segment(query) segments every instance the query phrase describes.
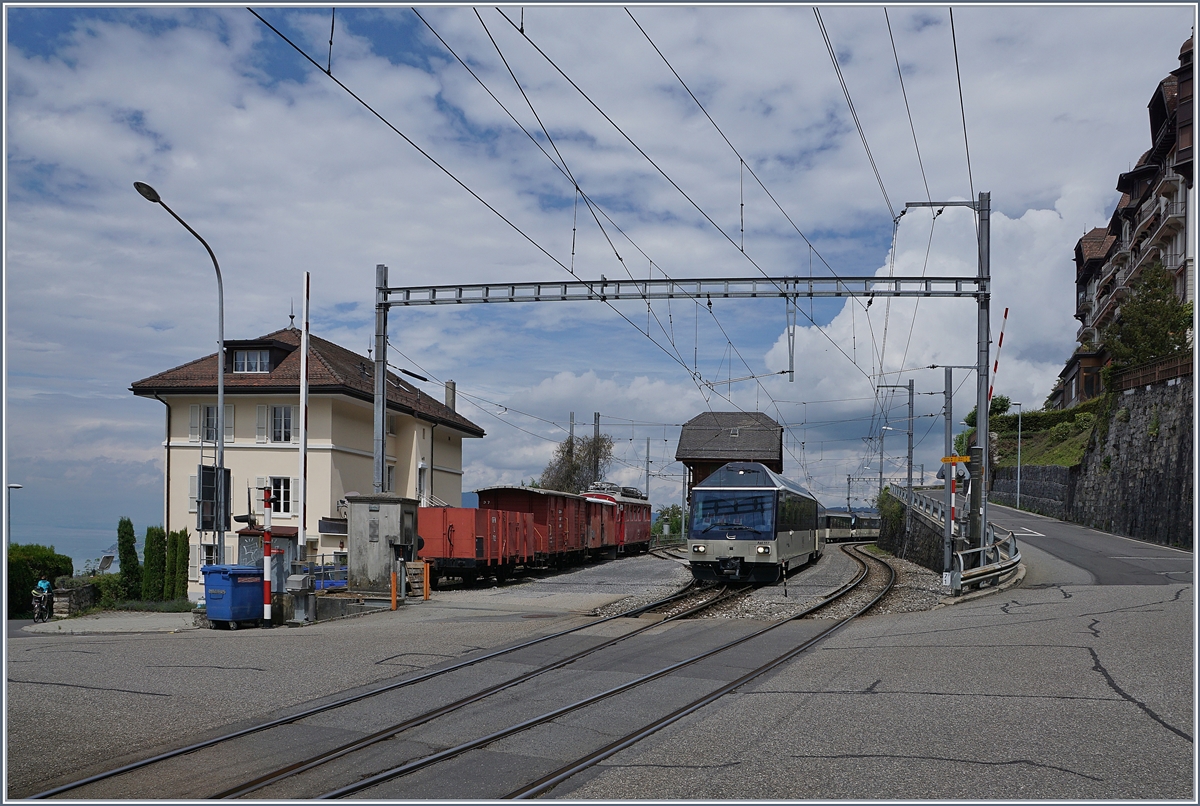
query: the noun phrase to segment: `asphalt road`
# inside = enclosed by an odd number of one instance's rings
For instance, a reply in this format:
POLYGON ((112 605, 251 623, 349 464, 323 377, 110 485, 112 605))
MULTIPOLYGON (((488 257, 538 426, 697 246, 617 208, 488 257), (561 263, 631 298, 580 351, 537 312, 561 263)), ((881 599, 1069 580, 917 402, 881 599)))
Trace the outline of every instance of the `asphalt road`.
MULTIPOLYGON (((1182 582, 1193 583, 1194 556, 1191 552, 1106 533, 1039 515, 989 503, 989 520, 1015 533, 1020 547, 1033 547, 1086 573, 1091 584, 1106 585, 1168 585, 1182 582)), ((1069 580, 1050 573, 1046 585, 1078 580, 1073 577, 1069 580)))

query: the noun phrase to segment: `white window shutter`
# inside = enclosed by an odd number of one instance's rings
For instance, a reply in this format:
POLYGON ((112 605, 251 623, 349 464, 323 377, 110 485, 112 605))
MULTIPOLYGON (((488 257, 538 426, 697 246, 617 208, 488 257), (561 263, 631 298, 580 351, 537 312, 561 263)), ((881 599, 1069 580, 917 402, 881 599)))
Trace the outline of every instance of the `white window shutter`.
POLYGON ((226 443, 234 441, 234 404, 225 404, 224 421, 224 438, 226 443))
POLYGON ((253 510, 255 514, 263 514, 263 494, 262 489, 268 485, 268 479, 264 477, 256 477, 255 488, 253 492, 252 499, 254 502, 254 508, 253 510))
POLYGON ((192 581, 198 581, 200 574, 200 546, 192 542, 189 546, 189 556, 188 579, 192 581))
POLYGON ((300 482, 299 478, 294 477, 291 479, 290 496, 290 506, 289 511, 294 514, 299 515, 300 509, 299 503, 300 489, 300 482))
POLYGON ((266 405, 257 405, 256 410, 256 443, 265 443, 269 441, 269 407, 266 405))
POLYGON ((198 483, 198 478, 195 474, 188 477, 188 512, 197 512, 198 483))
POLYGON ((189 442, 200 442, 200 415, 201 407, 197 404, 191 404, 189 408, 189 442))
POLYGON ((295 443, 299 442, 300 406, 291 406, 291 422, 292 426, 291 431, 291 442, 295 443))

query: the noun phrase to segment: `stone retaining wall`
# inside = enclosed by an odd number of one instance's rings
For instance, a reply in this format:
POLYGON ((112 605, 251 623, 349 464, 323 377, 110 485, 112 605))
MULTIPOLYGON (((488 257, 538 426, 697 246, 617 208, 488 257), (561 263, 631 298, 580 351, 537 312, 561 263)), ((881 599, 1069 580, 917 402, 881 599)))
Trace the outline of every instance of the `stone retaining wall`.
MULTIPOLYGON (((1023 467, 1021 474, 1021 508, 1118 534, 1191 549, 1193 545, 1193 380, 1189 376, 1120 393, 1109 416, 1107 432, 1098 424, 1081 464, 1075 467, 1023 467)), ((1016 468, 996 469, 989 500, 1015 507, 1016 468)))
POLYGON ((53 590, 53 618, 64 618, 75 615, 96 605, 97 599, 97 593, 95 584, 89 584, 76 588, 65 589, 61 588, 53 590))

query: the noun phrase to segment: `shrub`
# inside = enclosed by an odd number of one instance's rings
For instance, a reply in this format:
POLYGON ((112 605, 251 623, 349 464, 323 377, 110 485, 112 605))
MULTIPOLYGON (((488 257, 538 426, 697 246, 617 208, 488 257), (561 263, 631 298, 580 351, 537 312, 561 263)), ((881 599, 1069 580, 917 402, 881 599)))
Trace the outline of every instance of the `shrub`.
POLYGON ((1091 428, 1095 425, 1096 419, 1095 415, 1089 412, 1080 412, 1074 419, 1073 423, 1075 432, 1080 433, 1091 428))
POLYGON ((1123 423, 1129 422, 1130 418, 1130 413, 1128 407, 1122 407, 1117 411, 1116 416, 1117 420, 1123 423))
POLYGON ((131 520, 126 516, 119 519, 118 530, 118 560, 120 571, 120 576, 126 586, 126 590, 118 598, 136 598, 140 596, 142 583, 142 572, 135 545, 136 539, 134 528, 131 520))
POLYGON ((92 578, 97 590, 97 606, 106 609, 112 609, 121 601, 126 601, 127 582, 123 578, 124 572, 113 574, 105 574, 92 578))
POLYGON ((177 558, 179 548, 178 541, 178 531, 166 533, 163 592, 160 598, 165 601, 175 598, 176 577, 178 565, 177 558))
POLYGON ((166 533, 161 526, 148 527, 146 531, 144 552, 145 562, 140 598, 150 601, 159 601, 163 599, 166 556, 166 533))
POLYGON ((178 544, 176 578, 175 592, 167 599, 186 599, 188 591, 188 579, 190 547, 187 528, 177 530, 178 544))
POLYGON ((93 581, 91 577, 72 575, 70 576, 60 576, 54 582, 55 589, 75 589, 83 587, 93 581))
POLYGON ((1057 441, 1063 441, 1069 438, 1074 432, 1073 422, 1060 422, 1051 429, 1052 438, 1057 441))

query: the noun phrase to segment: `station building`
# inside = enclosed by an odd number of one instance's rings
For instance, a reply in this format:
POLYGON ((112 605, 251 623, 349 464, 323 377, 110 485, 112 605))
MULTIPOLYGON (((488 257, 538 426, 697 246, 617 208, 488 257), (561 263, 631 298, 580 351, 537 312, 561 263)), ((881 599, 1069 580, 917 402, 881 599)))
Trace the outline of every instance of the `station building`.
POLYGON ((675 458, 686 467, 688 498, 689 502, 692 489, 723 465, 732 461, 760 462, 773 471, 783 474, 783 427, 763 412, 704 412, 683 424, 675 458))
MULTIPOLYGON (((226 340, 224 462, 230 473, 230 513, 254 513, 262 521, 262 486, 272 489, 272 535, 290 558, 331 558, 346 551, 348 493, 370 494, 373 490, 373 427, 374 365, 371 360, 324 339, 309 335, 306 498, 303 546, 299 544, 301 330, 291 327, 251 340, 226 340)), ((216 352, 133 383, 131 392, 165 405, 164 525, 167 530, 189 529, 189 592, 195 597, 203 592, 202 566, 216 561, 216 534, 197 531, 198 466, 215 466, 217 432, 217 357, 216 352)), ((461 506, 463 439, 483 438, 484 430, 455 411, 453 382, 447 382, 446 402, 440 402, 388 372, 385 491, 433 506, 461 506)), ((239 523, 224 535, 226 563, 239 561, 239 523)))

